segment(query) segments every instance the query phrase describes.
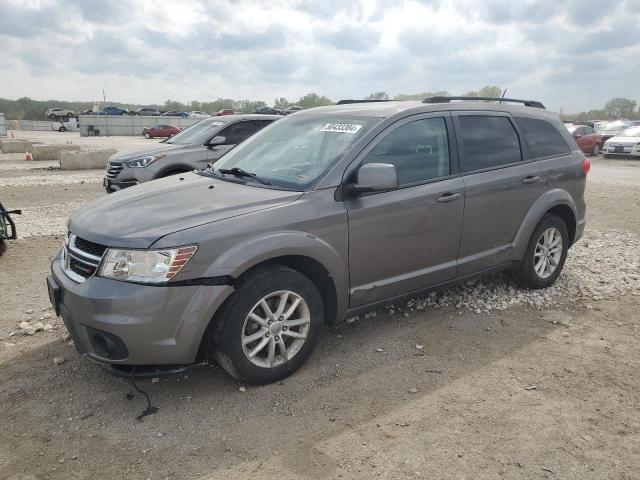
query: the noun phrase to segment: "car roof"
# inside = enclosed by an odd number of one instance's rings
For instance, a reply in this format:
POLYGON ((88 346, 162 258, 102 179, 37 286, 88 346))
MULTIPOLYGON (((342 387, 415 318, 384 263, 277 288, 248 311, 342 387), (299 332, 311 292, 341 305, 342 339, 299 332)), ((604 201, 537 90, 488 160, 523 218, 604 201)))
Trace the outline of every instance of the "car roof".
POLYGON ((425 113, 443 111, 487 111, 506 112, 516 115, 522 115, 545 118, 552 117, 557 117, 557 115, 545 109, 526 106, 517 104, 492 102, 468 101, 462 101, 435 103, 425 103, 418 101, 384 101, 386 102, 354 103, 318 107, 297 112, 293 115, 330 115, 361 116, 387 118, 400 112, 415 111, 412 113, 425 113))
POLYGON ((278 115, 254 114, 236 114, 234 115, 230 115, 216 116, 212 117, 202 120, 202 122, 218 122, 229 123, 233 121, 246 120, 275 120, 282 117, 278 115))

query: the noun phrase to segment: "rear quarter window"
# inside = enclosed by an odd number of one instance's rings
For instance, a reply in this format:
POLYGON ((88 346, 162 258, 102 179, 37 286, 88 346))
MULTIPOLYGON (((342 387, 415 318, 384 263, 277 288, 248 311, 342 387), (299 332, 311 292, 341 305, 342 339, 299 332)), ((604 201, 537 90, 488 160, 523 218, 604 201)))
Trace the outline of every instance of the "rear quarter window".
MULTIPOLYGON (((516 117, 515 119, 524 137, 533 158, 540 158, 544 157, 569 154, 571 150, 559 131, 550 123, 544 120, 528 118, 516 117)), ((576 133, 583 134, 585 127, 581 127, 576 133)))

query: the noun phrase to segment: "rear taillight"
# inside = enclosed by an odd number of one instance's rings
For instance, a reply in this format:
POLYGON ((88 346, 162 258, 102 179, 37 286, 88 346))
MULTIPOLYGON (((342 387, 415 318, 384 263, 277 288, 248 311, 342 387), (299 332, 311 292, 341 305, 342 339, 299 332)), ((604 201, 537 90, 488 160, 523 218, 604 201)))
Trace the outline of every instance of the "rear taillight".
POLYGON ((589 173, 591 165, 591 161, 585 158, 582 163, 582 171, 583 171, 585 175, 589 173))

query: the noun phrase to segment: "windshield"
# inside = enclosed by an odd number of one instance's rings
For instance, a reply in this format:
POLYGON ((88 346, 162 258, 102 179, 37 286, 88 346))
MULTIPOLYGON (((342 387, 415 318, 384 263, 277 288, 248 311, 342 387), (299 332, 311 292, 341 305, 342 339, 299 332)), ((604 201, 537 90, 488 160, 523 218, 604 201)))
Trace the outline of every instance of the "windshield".
POLYGON ((626 137, 640 137, 640 127, 632 127, 626 129, 617 136, 626 137))
POLYGON ((169 139, 165 143, 171 144, 188 145, 203 145, 224 122, 214 122, 204 121, 195 124, 187 128, 169 139))
POLYGON ((265 128, 221 158, 214 166, 215 170, 238 168, 251 173, 274 186, 289 189, 304 190, 312 185, 373 125, 381 119, 361 117, 306 115, 308 116, 295 116, 282 119, 265 128))

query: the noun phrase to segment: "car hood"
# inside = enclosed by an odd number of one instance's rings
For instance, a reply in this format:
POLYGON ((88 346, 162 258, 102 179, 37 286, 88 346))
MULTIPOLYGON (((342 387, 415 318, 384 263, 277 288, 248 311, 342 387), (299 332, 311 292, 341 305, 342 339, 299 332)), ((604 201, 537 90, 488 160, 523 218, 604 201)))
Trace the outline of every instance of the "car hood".
POLYGON ((201 150, 206 147, 199 145, 182 145, 163 143, 158 143, 151 147, 132 151, 117 153, 110 158, 110 161, 118 161, 129 160, 146 156, 173 153, 174 151, 178 152, 186 152, 194 150, 201 150))
POLYGON ((251 186, 207 177, 190 172, 183 174, 155 180, 102 197, 78 209, 71 217, 69 227, 71 232, 87 240, 112 247, 147 248, 164 236, 182 230, 275 207, 298 199, 303 193, 251 186))
POLYGON ((617 143, 632 144, 639 143, 640 141, 640 137, 636 136, 637 137, 634 137, 616 136, 607 140, 608 143, 617 143))

